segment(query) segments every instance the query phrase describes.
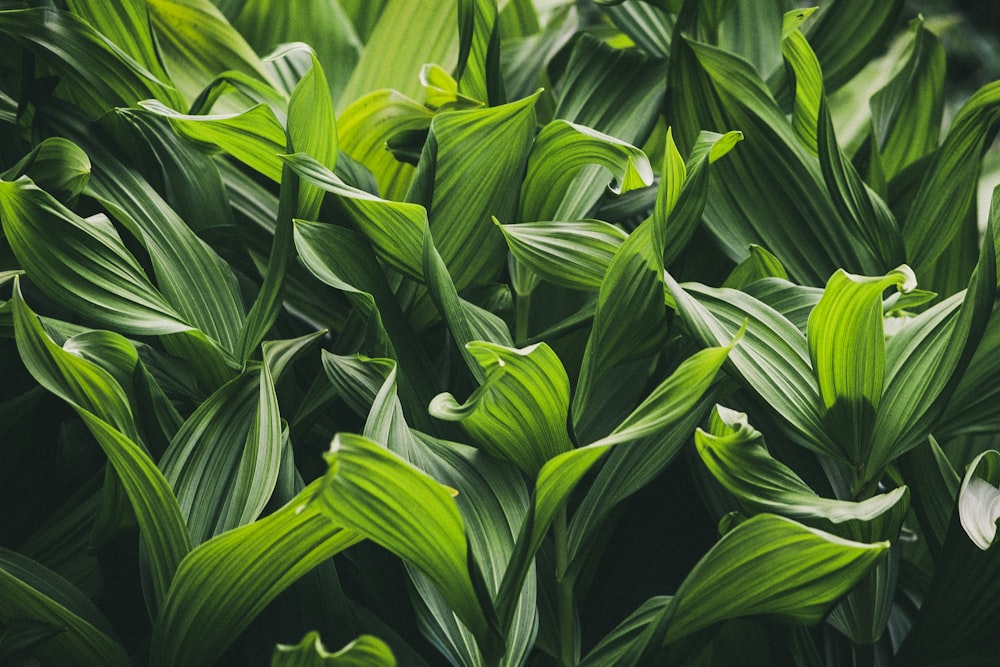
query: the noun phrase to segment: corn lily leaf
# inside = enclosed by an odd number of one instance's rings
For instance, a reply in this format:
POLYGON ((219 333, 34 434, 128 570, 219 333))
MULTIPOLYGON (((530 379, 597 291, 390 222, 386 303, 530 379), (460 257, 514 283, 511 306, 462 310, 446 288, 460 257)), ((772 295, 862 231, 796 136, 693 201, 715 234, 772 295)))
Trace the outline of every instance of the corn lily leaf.
POLYGON ((916 19, 909 24, 913 37, 909 55, 903 67, 888 84, 871 98, 872 130, 879 149, 879 157, 885 178, 888 182, 903 169, 937 148, 943 112, 945 69, 945 51, 939 39, 923 25, 923 20, 916 19))
POLYGON ((916 287, 916 279, 909 267, 903 266, 883 276, 877 277, 853 276, 841 270, 832 276, 809 318, 807 334, 811 361, 825 409, 824 421, 849 462, 856 465, 866 460, 877 410, 883 393, 886 359, 882 295, 887 288, 896 287, 903 293, 916 287))
POLYGON ((913 660, 915 655, 928 661, 965 658, 971 660, 996 651, 995 627, 1000 614, 1000 588, 992 575, 1000 562, 1000 552, 995 545, 996 488, 1000 483, 1000 451, 988 450, 977 456, 969 465, 952 506, 953 511, 930 584, 912 629, 897 654, 899 660, 913 660))
MULTIPOLYGON (((757 281, 762 281, 768 278, 777 278, 787 281, 787 273, 779 260, 771 253, 759 245, 751 244, 749 248, 749 256, 735 267, 720 287, 744 290, 757 281)), ((788 313, 781 309, 776 308, 788 318, 788 313)), ((764 298, 757 294, 758 299, 767 302, 764 298)), ((810 304, 810 311, 814 304, 810 304)))
MULTIPOLYGON (((636 441, 667 429, 685 416, 708 388, 736 341, 726 346, 702 350, 683 362, 673 374, 665 380, 609 435, 588 445, 561 454, 547 461, 536 477, 532 506, 522 526, 512 557, 497 598, 497 605, 502 627, 506 627, 513 611, 513 607, 533 558, 558 511, 564 506, 584 475, 615 446, 636 441)), ((576 530, 586 530, 586 525, 576 530)))
POLYGON ((448 268, 457 289, 485 283, 494 279, 503 267, 506 254, 502 238, 491 220, 491 215, 503 220, 513 219, 516 209, 516 193, 534 137, 536 123, 534 109, 537 94, 527 98, 493 108, 439 113, 434 117, 407 200, 425 205, 437 249, 448 268))
POLYGON ((624 2, 617 5, 610 5, 603 8, 618 28, 632 39, 638 47, 647 53, 664 60, 669 60, 670 48, 676 20, 675 14, 651 3, 638 2, 624 2))
POLYGON ((949 402, 944 419, 944 423, 937 429, 943 438, 950 435, 992 430, 994 426, 1000 424, 1000 414, 996 409, 1000 388, 992 380, 993 376, 989 360, 994 359, 1000 352, 1000 315, 994 310, 981 341, 959 384, 949 402))
POLYGON ((170 81, 159 59, 150 24, 149 12, 146 2, 138 0, 127 0, 115 6, 96 0, 70 0, 66 3, 68 10, 85 21, 113 44, 161 81, 170 81))
POLYGON ((269 499, 277 481, 282 444, 280 415, 270 370, 265 366, 250 370, 223 386, 200 405, 175 435, 160 465, 175 491, 195 544, 199 544, 220 533, 244 525, 256 519, 269 499), (209 467, 214 474, 204 475, 209 467))
POLYGON ((381 640, 371 635, 363 635, 340 650, 330 653, 323 644, 318 632, 309 632, 297 646, 280 644, 276 647, 270 663, 273 667, 395 667, 397 662, 389 646, 381 640))
POLYGON ((666 284, 681 316, 692 335, 706 345, 716 345, 731 338, 741 326, 747 327, 741 343, 731 352, 729 360, 747 385, 766 399, 785 424, 807 437, 803 445, 830 457, 843 458, 840 447, 826 432, 818 383, 812 370, 806 337, 794 324, 768 305, 742 292, 728 289, 709 288, 693 284, 680 285, 669 274, 665 274, 666 284))
MULTIPOLYGON (((675 642, 696 631, 730 618, 759 615, 792 623, 814 624, 819 622, 835 602, 855 585, 883 556, 890 546, 886 541, 868 544, 849 541, 775 515, 761 514, 738 525, 725 535, 698 563, 668 602, 662 605, 654 617, 651 604, 642 609, 644 616, 652 616, 644 633, 628 649, 622 665, 655 655, 662 644, 675 642)), ((605 650, 600 643, 596 650, 605 650)))
POLYGON ((71 13, 50 8, 0 11, 0 30, 28 49, 61 76, 67 96, 91 118, 97 118, 113 106, 130 106, 143 99, 156 98, 168 103, 176 103, 179 95, 165 83, 159 80, 150 72, 83 20, 71 13))
POLYGON ((332 556, 363 539, 361 535, 332 523, 311 501, 320 490, 321 481, 316 481, 299 493, 295 498, 273 514, 236 529, 227 531, 196 547, 182 562, 154 627, 150 650, 150 665, 212 665, 226 648, 275 597, 302 576, 332 556))
POLYGON ((612 258, 629 235, 619 228, 598 220, 586 220, 567 222, 530 222, 504 225, 495 220, 503 234, 511 253, 519 263, 547 281, 570 289, 589 290, 598 290, 603 282, 612 258))
POLYGON ((486 381, 461 405, 450 393, 440 394, 430 403, 429 410, 433 416, 450 421, 458 421, 469 434, 487 453, 515 464, 529 477, 534 477, 548 460, 571 449, 573 445, 566 430, 569 405, 569 379, 559 359, 549 346, 543 343, 520 349, 473 341, 466 346, 485 371, 486 381))
POLYGON ((100 445, 120 480, 134 512, 149 556, 152 575, 151 608, 155 611, 164 597, 180 561, 190 550, 191 540, 175 496, 169 484, 137 439, 132 413, 125 392, 109 373, 102 368, 57 346, 44 332, 38 319, 21 297, 19 285, 16 281, 13 303, 15 332, 19 352, 26 366, 38 382, 74 408, 100 445))
POLYGON ((316 56, 320 61, 334 99, 338 98, 358 60, 363 46, 350 19, 337 0, 326 0, 322 2, 296 5, 274 0, 253 0, 241 3, 238 13, 230 18, 233 25, 257 53, 266 53, 278 45, 295 42, 310 43, 316 50, 316 56))
POLYGON ((0 548, 0 619, 6 625, 16 621, 32 620, 58 629, 52 636, 45 639, 34 650, 40 658, 55 662, 71 662, 88 666, 110 665, 123 666, 131 664, 126 651, 117 640, 110 624, 92 602, 76 588, 56 573, 17 553, 0 548))
POLYGON ((929 437, 926 443, 912 449, 898 459, 903 478, 913 491, 913 508, 931 553, 936 559, 946 538, 961 480, 942 449, 933 437, 929 437))
POLYGON ((530 221, 575 219, 585 215, 589 206, 567 196, 575 176, 588 165, 597 164, 610 171, 615 180, 610 187, 616 194, 652 184, 653 174, 648 159, 641 150, 625 142, 587 127, 562 120, 555 120, 546 125, 535 140, 528 160, 527 171, 521 186, 519 220, 530 221))
POLYGON ((1000 121, 1000 83, 993 83, 983 87, 962 106, 948 130, 943 143, 934 156, 902 226, 909 261, 918 275, 930 271, 939 256, 957 236, 965 223, 967 213, 974 204, 980 162, 988 146, 987 139, 1000 121))
POLYGON ((34 183, 64 204, 69 204, 81 194, 89 182, 92 166, 89 157, 79 146, 62 137, 52 137, 42 141, 12 167, 1 174, 0 178, 6 181, 12 181, 23 175, 28 176, 34 183))
POLYGON ((448 70, 456 63, 459 47, 459 34, 456 20, 457 0, 449 0, 419 7, 406 0, 389 0, 382 9, 344 91, 337 102, 339 108, 345 108, 363 95, 376 90, 391 89, 413 98, 421 94, 422 88, 419 78, 419 71, 424 63, 436 63, 448 70), (399 35, 422 34, 422 39, 400 40, 399 35))
POLYGON ((477 593, 470 574, 468 544, 462 519, 454 500, 443 486, 403 460, 362 436, 340 433, 334 440, 327 458, 330 467, 315 498, 316 507, 339 524, 378 543, 421 570, 436 586, 458 616, 477 638, 480 648, 487 657, 498 651, 499 636, 492 604, 477 593), (370 482, 374 479, 380 480, 376 486, 370 482))
POLYGON ((284 128, 268 104, 260 103, 242 112, 210 115, 193 115, 180 113, 155 100, 143 100, 139 106, 146 111, 167 118, 178 133, 191 140, 210 147, 217 147, 258 172, 277 182, 281 180, 282 165, 279 155, 287 152, 287 142, 284 128))
POLYGON ((381 90, 362 96, 343 111, 337 122, 341 149, 350 156, 364 165, 375 175, 380 193, 389 200, 400 200, 404 198, 415 169, 413 165, 396 160, 390 151, 386 150, 386 142, 392 137, 404 132, 427 131, 435 114, 425 106, 394 90, 381 90))
MULTIPOLYGON (((458 491, 456 501, 464 523, 470 550, 491 597, 498 590, 506 570, 529 500, 521 474, 512 466, 492 458, 472 447, 437 439, 409 428, 395 392, 397 368, 391 360, 351 358, 324 355, 324 366, 340 393, 360 415, 367 413, 364 435, 387 448, 421 470, 458 491)), ((413 566, 407 569, 420 594, 419 619, 425 635, 456 663, 471 664, 484 659, 475 638, 463 624, 459 623, 448 602, 428 578, 413 566)), ((505 632, 506 643, 505 664, 517 664, 531 651, 537 627, 536 594, 534 572, 529 570, 511 625, 505 632)))
POLYGON ((885 390, 876 418, 871 457, 867 464, 870 475, 874 474, 895 457, 923 442, 940 416, 986 332, 997 290, 997 240, 1000 205, 995 197, 976 268, 964 293, 957 294, 913 318, 888 341, 887 348, 885 390))
POLYGON ((103 216, 82 219, 22 175, 17 181, 0 183, 0 213, 5 235, 21 265, 36 284, 51 298, 75 311, 87 313, 92 321, 123 331, 138 334, 167 334, 192 329, 147 278, 138 262, 129 252, 108 219, 103 216))
POLYGON ((458 61, 454 77, 458 84, 458 88, 464 96, 496 106, 507 102, 500 70, 500 27, 498 4, 496 0, 458 0, 458 20, 459 42, 458 61))
POLYGON ((219 74, 230 71, 238 71, 269 83, 275 83, 258 56, 210 0, 149 0, 147 5, 155 42, 158 46, 160 58, 175 85, 189 104, 195 100, 203 89, 219 74))

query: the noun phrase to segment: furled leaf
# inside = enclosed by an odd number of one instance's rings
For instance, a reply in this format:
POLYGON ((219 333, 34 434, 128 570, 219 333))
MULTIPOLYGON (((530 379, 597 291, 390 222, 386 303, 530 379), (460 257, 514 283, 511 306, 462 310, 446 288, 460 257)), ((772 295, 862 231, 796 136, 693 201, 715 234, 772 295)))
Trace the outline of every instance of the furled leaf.
POLYGON ((169 79, 159 60, 150 25, 147 4, 140 0, 127 0, 113 5, 97 0, 69 0, 66 4, 70 11, 87 22, 102 35, 161 81, 168 81, 169 79))
POLYGON ((573 448, 566 429, 569 406, 569 381, 561 362, 549 346, 543 343, 520 349, 510 348, 487 343, 468 343, 469 350, 486 372, 485 383, 461 406, 451 394, 440 394, 429 406, 431 414, 441 419, 460 422, 477 443, 490 454, 514 463, 526 474, 533 477, 548 460, 573 448))
POLYGON ((54 663, 70 663, 96 667, 107 665, 123 666, 131 664, 126 651, 116 639, 111 625, 91 601, 62 577, 27 558, 9 550, 0 548, 0 621, 9 626, 12 622, 30 620, 51 626, 58 630, 32 650, 35 656, 54 663))
POLYGON ((338 523, 376 542, 414 565, 430 578, 450 603, 454 611, 475 635, 484 654, 488 656, 495 651, 498 638, 492 607, 482 608, 483 601, 477 595, 468 569, 468 547, 462 519, 453 499, 444 487, 398 457, 361 436, 340 433, 334 440, 327 458, 330 468, 316 496, 316 506, 338 523))
POLYGON ((19 286, 16 281, 13 301, 15 333, 19 352, 26 366, 38 382, 72 406, 97 440, 118 476, 133 509, 149 556, 152 575, 151 608, 155 611, 165 595, 179 563, 191 548, 191 540, 175 496, 169 484, 142 446, 135 441, 136 435, 130 408, 123 390, 108 372, 102 368, 57 346, 45 333, 38 319, 21 297, 19 286))
POLYGON ((652 169, 644 153, 630 144, 584 126, 561 120, 555 120, 545 126, 536 139, 528 160, 527 172, 521 187, 519 221, 563 220, 579 218, 586 214, 577 201, 564 199, 575 176, 586 166, 596 164, 610 171, 615 180, 610 187, 617 194, 651 184, 653 179, 652 169))
POLYGON ((886 361, 882 298, 884 290, 895 286, 903 293, 916 287, 916 279, 909 267, 903 266, 881 277, 853 276, 841 270, 832 276, 809 318, 807 335, 811 360, 825 408, 824 420, 850 463, 858 464, 866 459, 876 413, 882 396, 886 361))
POLYGON ((297 646, 278 644, 271 659, 271 667, 395 667, 397 663, 389 646, 375 636, 364 635, 353 641, 339 651, 332 653, 325 648, 317 632, 310 632, 297 646))
POLYGON ((304 489, 291 501, 273 514, 237 529, 225 532, 198 546, 182 562, 154 627, 150 650, 150 663, 153 667, 176 665, 212 665, 228 646, 277 595, 320 563, 361 540, 363 536, 332 523, 311 501, 320 490, 321 481, 317 481, 304 489))
POLYGON ((596 220, 585 220, 570 222, 529 222, 517 224, 502 224, 495 220, 506 240, 511 253, 522 265, 552 283, 573 289, 596 290, 600 288, 612 259, 628 235, 618 227, 596 220))
POLYGON ((481 100, 493 106, 506 102, 500 70, 500 26, 497 0, 459 0, 458 7, 459 50, 455 78, 462 94, 476 100, 481 100))
POLYGON ((91 162, 87 154, 69 140, 59 137, 53 137, 44 140, 40 143, 13 166, 2 174, 3 180, 12 181, 25 174, 37 185, 63 203, 68 203, 75 199, 86 187, 91 173, 91 162))

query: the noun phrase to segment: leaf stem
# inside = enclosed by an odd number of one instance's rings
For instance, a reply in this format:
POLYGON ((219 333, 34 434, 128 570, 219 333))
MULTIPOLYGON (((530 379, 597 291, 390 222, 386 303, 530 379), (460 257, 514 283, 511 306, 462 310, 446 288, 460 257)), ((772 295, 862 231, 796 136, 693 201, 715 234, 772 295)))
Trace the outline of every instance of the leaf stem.
POLYGON ((531 292, 523 294, 517 294, 515 298, 515 329, 514 336, 515 344, 520 345, 528 338, 528 323, 530 311, 531 299, 531 292))
POLYGON ((573 591, 574 579, 568 572, 568 545, 567 512, 565 504, 556 515, 553 525, 553 536, 555 544, 557 606, 559 632, 559 642, 560 662, 563 667, 573 667, 577 664, 578 630, 576 622, 573 591))

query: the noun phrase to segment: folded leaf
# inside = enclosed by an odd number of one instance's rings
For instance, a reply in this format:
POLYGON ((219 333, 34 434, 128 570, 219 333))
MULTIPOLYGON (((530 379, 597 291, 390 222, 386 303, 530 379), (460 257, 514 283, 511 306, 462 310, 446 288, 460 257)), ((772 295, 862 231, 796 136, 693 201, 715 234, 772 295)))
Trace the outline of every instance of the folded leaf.
POLYGON ((325 648, 317 632, 311 632, 297 645, 293 646, 280 644, 276 647, 270 663, 273 667, 395 667, 397 663, 388 645, 372 635, 364 635, 353 641, 339 651, 332 653, 325 648))

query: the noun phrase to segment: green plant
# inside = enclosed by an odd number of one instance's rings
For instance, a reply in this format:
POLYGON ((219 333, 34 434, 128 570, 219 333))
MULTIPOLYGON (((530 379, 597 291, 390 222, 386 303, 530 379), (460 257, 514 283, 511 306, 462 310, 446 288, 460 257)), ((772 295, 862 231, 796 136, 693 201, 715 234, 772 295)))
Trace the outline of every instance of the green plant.
POLYGON ((3 372, 0 496, 8 508, 0 541, 0 659, 11 664, 534 665, 727 664, 753 657, 763 664, 911 664, 983 659, 994 654, 1000 606, 995 541, 1000 463, 998 451, 997 210, 979 234, 976 201, 979 167, 1000 121, 998 83, 975 92, 943 133, 944 48, 919 19, 898 36, 903 2, 829 1, 815 15, 788 2, 602 2, 456 1, 68 0, 0 6, 0 193, 3 372), (854 93, 876 86, 869 109, 857 110, 854 93), (889 76, 875 82, 866 67, 879 57, 889 76))

